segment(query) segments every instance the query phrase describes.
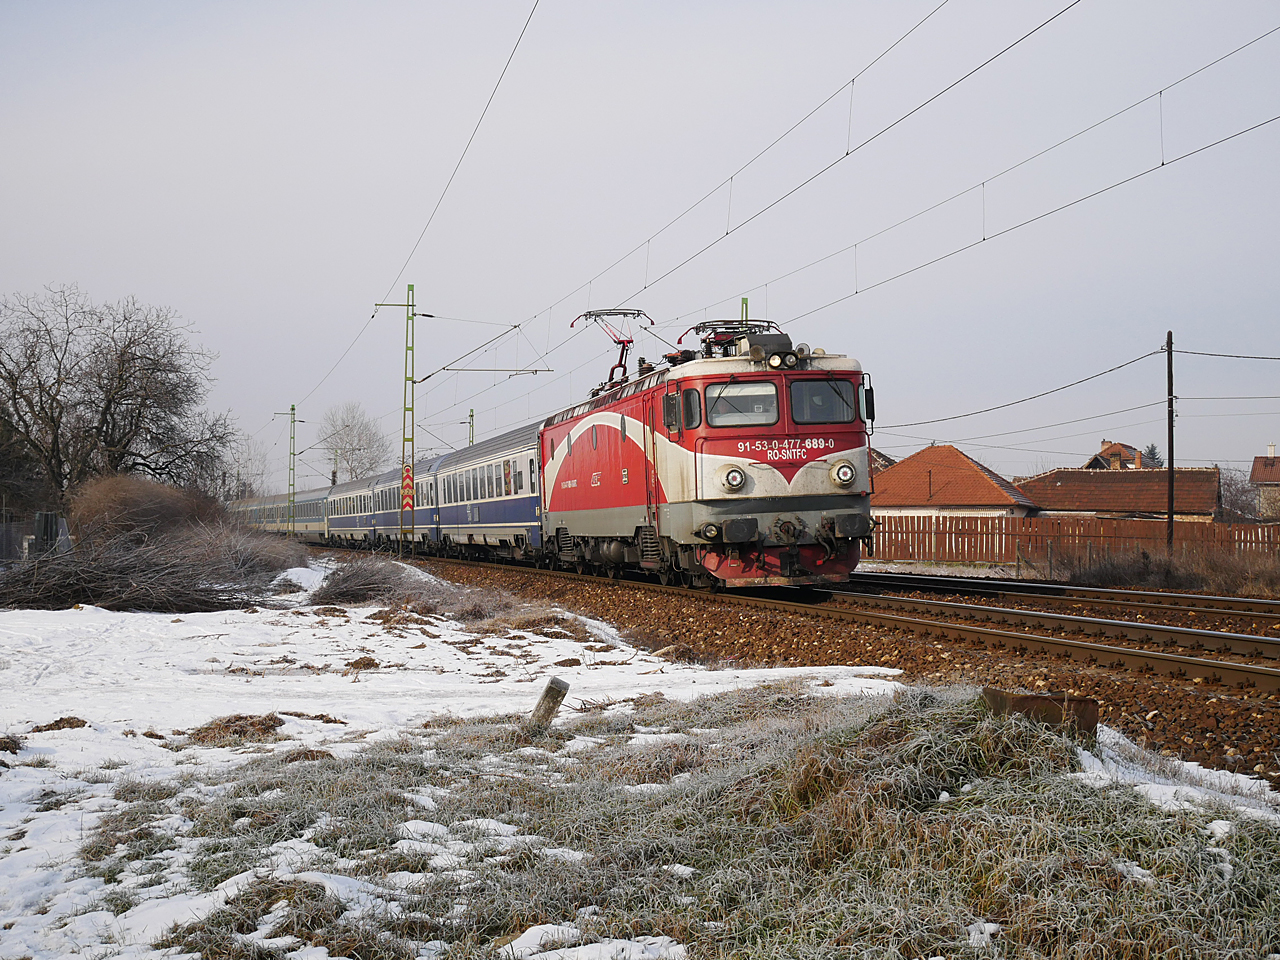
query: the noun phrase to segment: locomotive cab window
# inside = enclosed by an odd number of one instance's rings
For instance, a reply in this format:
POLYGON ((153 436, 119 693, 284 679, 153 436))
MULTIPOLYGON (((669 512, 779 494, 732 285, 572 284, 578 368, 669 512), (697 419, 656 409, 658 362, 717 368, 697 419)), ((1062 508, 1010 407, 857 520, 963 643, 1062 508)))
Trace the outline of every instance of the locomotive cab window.
POLYGON ((702 419, 700 395, 696 388, 683 390, 683 425, 685 429, 700 427, 702 419))
POLYGON ((767 381, 753 381, 709 385, 706 389, 707 423, 713 427, 754 426, 775 424, 778 420, 778 398, 775 384, 767 381))
POLYGON ((807 379, 794 381, 790 385, 791 419, 797 424, 851 423, 855 417, 854 391, 852 381, 831 379, 807 379))

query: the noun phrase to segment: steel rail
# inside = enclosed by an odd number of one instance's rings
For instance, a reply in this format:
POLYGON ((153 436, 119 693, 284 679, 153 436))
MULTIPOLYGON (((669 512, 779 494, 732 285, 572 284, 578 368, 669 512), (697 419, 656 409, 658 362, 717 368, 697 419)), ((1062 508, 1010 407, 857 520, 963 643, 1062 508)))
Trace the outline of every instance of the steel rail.
POLYGON ((856 588, 861 585, 940 592, 1032 598, 1050 600, 1072 599, 1083 602, 1105 601, 1126 604, 1145 604, 1161 608, 1193 609, 1197 612, 1214 612, 1229 611, 1239 614, 1266 614, 1280 619, 1280 600, 1228 597, 1208 595, 1079 587, 1040 581, 1022 581, 993 578, 972 578, 872 572, 854 572, 850 583, 856 588))
POLYGON ((1157 673, 1177 679, 1191 677, 1269 692, 1280 691, 1280 669, 1100 644, 1084 641, 1027 634, 970 624, 961 624, 820 604, 757 597, 733 593, 717 593, 633 580, 614 580, 588 575, 505 564, 428 557, 428 561, 509 571, 516 570, 576 581, 627 586, 670 595, 801 615, 884 627, 925 636, 980 642, 989 648, 1021 653, 1041 651, 1108 667, 1120 665, 1139 673, 1157 673))
POLYGON ((880 608, 926 613, 945 613, 984 621, 1036 626, 1107 637, 1122 637, 1134 640, 1233 653, 1237 655, 1280 659, 1280 638, 1133 621, 1116 620, 942 601, 922 600, 840 591, 835 596, 880 608))

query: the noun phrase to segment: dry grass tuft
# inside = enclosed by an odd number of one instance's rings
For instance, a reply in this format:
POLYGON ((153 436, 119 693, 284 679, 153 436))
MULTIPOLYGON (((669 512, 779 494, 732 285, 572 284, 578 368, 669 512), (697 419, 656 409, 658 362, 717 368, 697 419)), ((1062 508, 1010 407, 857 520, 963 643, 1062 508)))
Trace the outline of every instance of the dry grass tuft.
POLYGON ((16 755, 21 751, 23 744, 23 738, 12 735, 0 736, 0 752, 5 752, 16 755))
POLYGON ((239 714, 218 718, 192 730, 188 736, 191 741, 206 746, 216 747, 235 746, 243 743, 276 740, 275 731, 285 723, 276 713, 264 715, 251 715, 239 714))
POLYGON ((1081 557, 1064 557, 1062 562, 1071 566, 1070 582, 1090 586, 1199 592, 1231 596, 1280 597, 1280 557, 1252 552, 1199 553, 1173 556, 1153 555, 1144 550, 1139 553, 1097 560, 1087 567, 1081 557))
POLYGON ((85 720, 72 716, 60 718, 49 723, 34 726, 31 731, 33 733, 39 733, 63 730, 66 729, 77 729, 89 726, 85 720))
POLYGON ((177 928, 156 946, 208 957, 282 956, 312 946, 338 957, 414 957, 426 940, 443 940, 453 960, 492 958, 498 945, 536 923, 576 923, 589 945, 605 937, 672 936, 694 955, 750 960, 780 957, 894 958, 1010 956, 1038 960, 1191 956, 1221 959, 1269 955, 1280 942, 1280 829, 1271 821, 1196 806, 1166 812, 1121 783, 1097 790, 1072 775, 1078 743, 1023 718, 990 716, 973 691, 907 693, 893 699, 815 696, 789 682, 678 703, 658 695, 574 719, 535 743, 521 733, 518 718, 446 719, 339 760, 296 750, 208 773, 212 788, 161 801, 131 785, 123 792, 139 800, 106 816, 85 857, 97 876, 119 878, 124 906, 140 859, 164 842, 159 829, 180 808, 194 850, 182 859, 193 887, 207 892, 230 877, 260 868, 267 874, 206 919, 177 928), (406 820, 440 823, 460 864, 432 865, 435 853, 397 845, 406 820), (305 879, 309 870, 358 878, 366 892, 345 904, 305 879), (296 878, 277 877, 280 844, 306 838, 316 847, 296 878), (476 818, 494 818, 517 829, 516 838, 489 837, 476 818), (970 926, 1000 924, 989 945, 970 945, 970 926), (1118 863, 1150 870, 1151 884, 1126 879, 1118 863), (1210 820, 1233 818, 1231 834, 1210 836, 1210 820), (565 738, 593 737, 561 752, 565 738))
POLYGON ((315 714, 308 714, 297 711, 277 711, 282 716, 287 716, 330 724, 341 725, 346 725, 346 721, 338 719, 327 713, 315 714))

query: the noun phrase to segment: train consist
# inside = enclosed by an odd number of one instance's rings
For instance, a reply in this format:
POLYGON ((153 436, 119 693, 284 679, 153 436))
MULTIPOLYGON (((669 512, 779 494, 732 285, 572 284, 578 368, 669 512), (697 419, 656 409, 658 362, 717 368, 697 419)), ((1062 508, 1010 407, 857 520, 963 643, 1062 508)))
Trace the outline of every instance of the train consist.
MULTIPOLYGON (((537 423, 414 465, 412 510, 405 512, 404 548, 436 555, 518 559, 616 576, 629 568, 649 571, 665 583, 733 587, 844 582, 857 565, 862 547, 871 547, 869 436, 874 415, 873 390, 858 361, 798 344, 767 320, 711 321, 694 327, 701 349, 673 351, 659 367, 642 360, 633 378, 626 375, 625 357, 630 340, 614 336, 623 349, 609 379, 586 401, 537 423)), ((401 539, 402 471, 398 470, 294 495, 292 529, 302 540, 338 546, 394 546, 401 539)), ((246 523, 271 531, 290 531, 289 497, 284 495, 235 502, 230 506, 246 523)), ((639 311, 600 311, 586 316, 594 320, 639 311)))

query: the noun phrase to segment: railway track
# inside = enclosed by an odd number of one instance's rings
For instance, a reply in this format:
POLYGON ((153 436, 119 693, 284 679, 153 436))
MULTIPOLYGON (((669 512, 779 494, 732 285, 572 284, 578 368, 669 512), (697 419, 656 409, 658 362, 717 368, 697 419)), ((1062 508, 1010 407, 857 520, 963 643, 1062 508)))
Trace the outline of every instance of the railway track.
POLYGON ((716 593, 629 579, 620 581, 564 571, 552 571, 476 561, 447 560, 438 562, 509 571, 515 569, 547 577, 598 584, 611 584, 679 597, 898 630, 918 636, 973 643, 1008 653, 1039 653, 1103 667, 1116 668, 1179 679, 1197 679, 1265 693, 1280 692, 1280 668, 1243 661, 1224 660, 1005 629, 972 622, 976 611, 1006 623, 1125 638, 1168 645, 1187 646, 1230 653, 1242 657, 1280 659, 1280 641, 1250 635, 1132 623, 1077 616, 1055 615, 952 603, 857 595, 864 607, 831 601, 832 593, 812 591, 813 599, 781 599, 741 593, 716 593), (902 610, 954 617, 961 613, 960 620, 905 616, 902 610))
POLYGON ((963 595, 1054 604, 1122 607, 1131 610, 1171 610, 1209 614, 1255 615, 1280 624, 1280 600, 1227 597, 1169 592, 1090 588, 1042 581, 1025 581, 990 578, 969 578, 896 573, 856 572, 851 579, 850 589, 861 592, 871 588, 963 595))

